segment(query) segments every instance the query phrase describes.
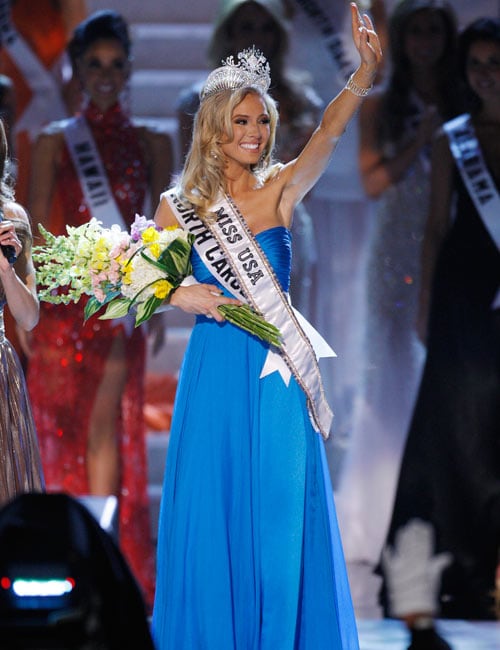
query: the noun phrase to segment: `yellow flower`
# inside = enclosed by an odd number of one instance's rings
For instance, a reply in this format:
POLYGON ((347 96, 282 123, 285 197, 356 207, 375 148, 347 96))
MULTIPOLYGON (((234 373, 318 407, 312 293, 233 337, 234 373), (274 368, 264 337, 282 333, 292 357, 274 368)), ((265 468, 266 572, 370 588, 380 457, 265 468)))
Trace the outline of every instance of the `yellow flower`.
POLYGON ((173 287, 171 283, 166 280, 162 279, 157 281, 154 286, 154 296, 162 300, 166 298, 173 287))
POLYGON ((132 280, 131 278, 133 269, 130 265, 129 265, 125 267, 124 272, 122 278, 122 283, 127 284, 131 284, 132 280))
POLYGON ((145 244, 152 243, 158 241, 160 236, 159 233, 154 227, 150 226, 145 230, 144 231, 141 236, 142 240, 145 244))
POLYGON ((158 259, 161 253, 161 247, 159 243, 154 243, 150 244, 149 249, 156 259, 158 259))

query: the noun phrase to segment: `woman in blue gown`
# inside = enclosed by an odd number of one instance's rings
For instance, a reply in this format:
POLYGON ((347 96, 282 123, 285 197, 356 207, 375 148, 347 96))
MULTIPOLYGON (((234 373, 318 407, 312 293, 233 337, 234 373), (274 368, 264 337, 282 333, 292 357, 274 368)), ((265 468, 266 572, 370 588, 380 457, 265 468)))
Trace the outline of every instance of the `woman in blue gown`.
POLYGON ((360 15, 352 4, 353 37, 361 58, 360 66, 344 90, 328 105, 319 128, 297 159, 283 166, 270 163, 277 118, 276 106, 267 93, 270 82, 268 65, 258 51, 250 50, 210 74, 201 93, 201 104, 195 121, 192 146, 178 185, 163 195, 155 217, 160 226, 180 225, 196 235, 192 258, 194 282, 175 290, 169 303, 197 316, 181 371, 172 424, 159 524, 157 586, 152 627, 159 650, 204 649, 289 650, 355 650, 359 646, 321 435, 327 436, 330 420, 320 381, 308 352, 311 345, 287 299, 291 259, 290 228, 294 207, 319 178, 338 140, 372 82, 381 56, 378 38, 368 17, 360 15), (219 305, 248 302, 282 330, 283 342, 279 354, 266 343, 223 319, 219 305), (239 254, 230 248, 241 244, 239 254))

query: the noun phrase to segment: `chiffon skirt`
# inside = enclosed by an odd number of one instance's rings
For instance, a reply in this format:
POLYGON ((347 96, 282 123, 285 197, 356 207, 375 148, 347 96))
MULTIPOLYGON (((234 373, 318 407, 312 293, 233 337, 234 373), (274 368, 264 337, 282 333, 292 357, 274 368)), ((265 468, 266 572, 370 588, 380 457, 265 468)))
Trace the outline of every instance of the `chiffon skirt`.
POLYGON ((310 425, 304 393, 293 378, 287 386, 277 371, 263 379, 259 378, 267 353, 266 345, 226 322, 222 324, 198 316, 183 363, 172 424, 159 525, 156 595, 153 618, 153 633, 159 650, 356 650, 359 646, 322 439, 310 425))

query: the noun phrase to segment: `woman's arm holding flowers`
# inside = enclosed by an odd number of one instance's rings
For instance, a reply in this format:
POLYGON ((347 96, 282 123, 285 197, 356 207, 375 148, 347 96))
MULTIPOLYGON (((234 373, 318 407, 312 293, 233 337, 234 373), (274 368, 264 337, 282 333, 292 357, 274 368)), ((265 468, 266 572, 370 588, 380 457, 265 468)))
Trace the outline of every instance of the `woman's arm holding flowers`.
MULTIPOLYGON (((200 314, 213 317, 217 321, 222 322, 225 318, 217 309, 220 304, 230 304, 239 305, 241 301, 223 296, 220 288, 214 285, 197 283, 189 286, 180 286, 171 293, 169 300, 169 304, 191 314, 200 314)), ((165 197, 162 198, 156 211, 154 219, 157 224, 162 227, 180 226, 179 225, 165 197)))

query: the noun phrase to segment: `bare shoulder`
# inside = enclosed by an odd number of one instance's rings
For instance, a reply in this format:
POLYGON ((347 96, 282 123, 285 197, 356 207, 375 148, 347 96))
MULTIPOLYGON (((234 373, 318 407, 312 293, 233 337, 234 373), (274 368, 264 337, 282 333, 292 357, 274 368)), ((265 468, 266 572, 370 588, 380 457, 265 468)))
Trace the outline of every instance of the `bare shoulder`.
POLYGON ((60 149, 64 143, 65 138, 64 134, 65 128, 67 125, 67 120, 60 120, 62 121, 53 122, 44 127, 44 128, 37 137, 35 143, 35 147, 44 151, 56 151, 60 149))
POLYGON ((273 164, 262 174, 257 176, 259 179, 263 186, 278 182, 284 177, 287 168, 292 165, 279 162, 273 164))
POLYGON ((154 219, 157 224, 163 228, 175 226, 180 226, 171 207, 168 201, 166 191, 161 195, 159 203, 154 216, 154 219))
POLYGON ((260 194, 269 197, 270 203, 280 202, 284 191, 288 185, 293 183, 296 159, 294 159, 286 163, 277 163, 272 165, 262 174, 257 176, 259 184, 258 190, 260 194))
POLYGON ((40 133, 39 137, 47 138, 52 137, 56 138, 60 137, 60 138, 64 137, 64 133, 66 128, 68 127, 69 119, 65 119, 61 120, 53 121, 46 125, 44 127, 40 133))

